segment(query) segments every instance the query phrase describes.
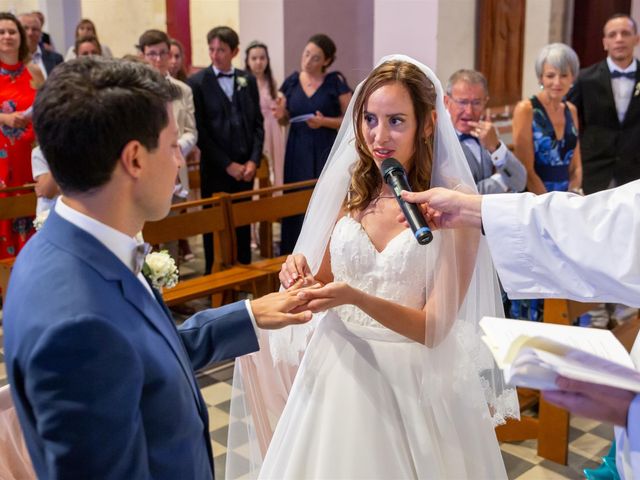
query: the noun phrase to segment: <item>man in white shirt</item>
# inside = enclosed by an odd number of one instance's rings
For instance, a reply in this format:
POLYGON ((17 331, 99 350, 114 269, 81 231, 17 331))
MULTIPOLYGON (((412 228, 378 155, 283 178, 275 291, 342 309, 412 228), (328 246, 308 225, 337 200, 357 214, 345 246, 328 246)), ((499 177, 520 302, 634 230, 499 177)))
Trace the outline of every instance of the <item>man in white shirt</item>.
POLYGON ((463 151, 468 162, 479 192, 488 193, 522 192, 526 185, 526 169, 499 138, 495 127, 489 119, 481 119, 489 98, 486 78, 479 71, 462 69, 455 72, 448 80, 444 101, 459 138, 463 151))
POLYGON ((18 18, 26 33, 29 50, 31 54, 31 61, 39 67, 46 79, 55 66, 63 62, 63 57, 57 52, 41 48, 40 43, 42 35, 42 25, 38 16, 33 13, 20 14, 18 18))
POLYGON ((157 221, 168 214, 181 157, 178 150, 178 133, 171 104, 180 92, 160 74, 143 63, 86 57, 59 65, 39 92, 34 107, 34 127, 51 171, 63 194, 50 213, 42 229, 27 244, 16 260, 4 307, 4 353, 13 399, 37 478, 187 478, 210 479, 214 477, 207 408, 197 386, 194 370, 224 359, 246 354, 259 349, 256 328, 275 328, 310 320, 311 312, 290 313, 304 304, 292 290, 196 313, 177 329, 159 293, 152 288, 141 272, 146 249, 134 238, 146 221, 157 221))
MULTIPOLYGON (((640 179, 619 187, 583 197, 572 193, 554 192, 538 196, 532 194, 496 195, 467 195, 456 191, 437 188, 424 192, 402 192, 405 200, 422 204, 426 219, 432 228, 451 228, 470 227, 481 228, 485 234, 497 271, 510 298, 566 298, 580 301, 618 302, 640 308, 640 179)), ((624 479, 640 478, 640 396, 628 391, 559 378, 557 383, 561 390, 546 393, 546 399, 578 414, 613 423, 620 428, 616 429, 618 471, 624 479)), ((640 369, 640 342, 637 338, 631 355, 636 367, 640 369)))

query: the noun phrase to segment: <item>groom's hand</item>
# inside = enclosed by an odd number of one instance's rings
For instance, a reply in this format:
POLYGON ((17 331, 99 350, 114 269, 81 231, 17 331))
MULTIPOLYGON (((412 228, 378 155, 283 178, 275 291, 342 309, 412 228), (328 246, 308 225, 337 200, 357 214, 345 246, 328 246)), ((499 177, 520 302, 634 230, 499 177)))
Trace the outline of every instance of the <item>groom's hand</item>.
POLYGON ((278 329, 293 324, 300 324, 308 322, 312 317, 312 312, 306 307, 307 301, 303 298, 299 298, 298 294, 302 285, 302 280, 298 280, 290 289, 284 291, 272 293, 251 301, 251 308, 255 317, 257 326, 263 329, 278 329))
POLYGON ((307 263, 306 257, 301 254, 290 254, 282 266, 279 274, 279 278, 282 284, 286 288, 291 288, 298 280, 302 280, 302 286, 309 286, 314 284, 315 280, 307 263))

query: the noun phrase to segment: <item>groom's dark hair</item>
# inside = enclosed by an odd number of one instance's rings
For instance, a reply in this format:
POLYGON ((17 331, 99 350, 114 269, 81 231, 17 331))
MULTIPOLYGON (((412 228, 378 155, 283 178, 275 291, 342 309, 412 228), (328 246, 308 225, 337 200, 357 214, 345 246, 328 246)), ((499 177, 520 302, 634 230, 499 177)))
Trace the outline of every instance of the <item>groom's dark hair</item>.
POLYGON ((110 179, 123 149, 129 141, 137 140, 147 149, 151 151, 157 148, 160 133, 168 124, 167 104, 180 96, 180 91, 148 65, 142 63, 94 57, 83 57, 62 64, 55 68, 38 93, 34 105, 34 127, 42 150, 49 165, 54 178, 64 193, 76 193, 87 192, 106 184, 110 179))

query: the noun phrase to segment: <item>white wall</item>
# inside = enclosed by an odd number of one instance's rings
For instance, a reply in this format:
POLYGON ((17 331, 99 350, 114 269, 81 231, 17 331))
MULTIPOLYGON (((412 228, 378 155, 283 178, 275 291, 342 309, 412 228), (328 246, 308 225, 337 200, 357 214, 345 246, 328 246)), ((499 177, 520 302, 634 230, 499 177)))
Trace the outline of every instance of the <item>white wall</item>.
POLYGON ((258 40, 268 46, 272 72, 279 87, 285 76, 284 67, 284 13, 283 0, 242 0, 239 6, 239 32, 242 50, 239 56, 244 63, 244 50, 249 43, 254 40, 258 40))
POLYGON ((0 11, 7 11, 12 13, 16 15, 22 13, 38 10, 39 8, 38 0, 0 0, 0 11))
MULTIPOLYGON (((155 29, 166 30, 166 9, 164 0, 146 0, 142 1, 122 0, 82 0, 81 5, 82 18, 90 18, 95 24, 100 42, 106 44, 111 50, 115 57, 121 57, 126 54, 137 54, 136 46, 139 36, 148 29, 155 29)), ((75 30, 74 24, 71 29, 75 30)))
POLYGON ((528 98, 539 90, 539 83, 535 73, 535 60, 541 48, 550 43, 550 31, 551 0, 528 0, 526 4, 523 66, 522 89, 522 98, 528 98))
POLYGON ((374 9, 374 63, 378 61, 382 56, 399 53, 408 55, 424 63, 437 73, 438 65, 438 13, 440 0, 375 0, 374 9))
MULTIPOLYGON (((192 46, 192 65, 201 67, 207 66, 211 63, 208 52, 208 45, 206 41, 206 35, 213 28, 217 26, 227 26, 239 33, 241 41, 243 41, 242 33, 239 30, 239 0, 191 0, 190 5, 191 36, 192 46)), ((236 67, 241 68, 244 61, 243 55, 239 54, 233 62, 236 67)))
POLYGON ((476 31, 475 27, 476 19, 476 0, 441 0, 439 5, 438 18, 437 51, 437 67, 436 72, 444 87, 449 77, 457 70, 463 68, 471 69, 475 67, 476 31))

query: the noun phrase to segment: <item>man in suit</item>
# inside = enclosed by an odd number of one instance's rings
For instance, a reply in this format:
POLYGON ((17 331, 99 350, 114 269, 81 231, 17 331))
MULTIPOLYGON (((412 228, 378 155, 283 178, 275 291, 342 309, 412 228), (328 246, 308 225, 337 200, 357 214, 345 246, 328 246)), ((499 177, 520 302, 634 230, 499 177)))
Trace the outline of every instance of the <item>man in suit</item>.
MULTIPOLYGON (((261 158, 264 138, 263 118, 260 109, 256 79, 244 71, 233 68, 231 61, 238 53, 239 38, 236 32, 229 27, 221 26, 208 31, 207 38, 212 65, 193 75, 188 82, 193 91, 198 135, 198 146, 201 151, 201 193, 204 198, 218 192, 238 192, 252 189, 254 177, 261 158)), ((237 256, 240 263, 251 263, 250 238, 250 226, 237 228, 237 256)), ((210 234, 204 237, 206 272, 210 271, 213 261, 213 247, 210 234)))
POLYGON ((49 75, 55 66, 63 62, 63 56, 56 52, 41 48, 40 43, 42 35, 42 25, 38 16, 33 13, 25 13, 18 16, 20 22, 25 30, 28 45, 31 56, 31 61, 35 64, 39 66, 45 78, 49 75))
POLYGON ((449 79, 444 100, 475 181, 479 192, 483 194, 489 193, 522 192, 526 185, 526 169, 500 140, 493 124, 488 120, 481 120, 484 109, 489 98, 486 78, 479 71, 462 69, 455 72, 449 79))
POLYGON ((577 107, 580 126, 580 140, 583 169, 583 181, 582 186, 586 195, 622 184, 640 178, 640 73, 637 61, 634 57, 634 49, 639 40, 636 22, 627 14, 615 14, 606 22, 603 31, 603 45, 607 55, 606 59, 581 71, 567 98, 577 107))
POLYGON ((4 355, 15 406, 38 478, 106 478, 213 479, 212 453, 208 431, 207 407, 198 390, 194 370, 213 362, 258 350, 255 327, 272 328, 309 320, 310 312, 286 313, 302 304, 294 290, 197 313, 177 330, 161 298, 140 273, 144 251, 134 238, 146 222, 161 219, 169 210, 177 172, 182 160, 178 153, 178 133, 170 102, 180 93, 157 72, 142 63, 85 57, 58 66, 39 92, 34 105, 34 127, 54 177, 63 193, 42 229, 28 243, 16 260, 4 310, 4 355))

